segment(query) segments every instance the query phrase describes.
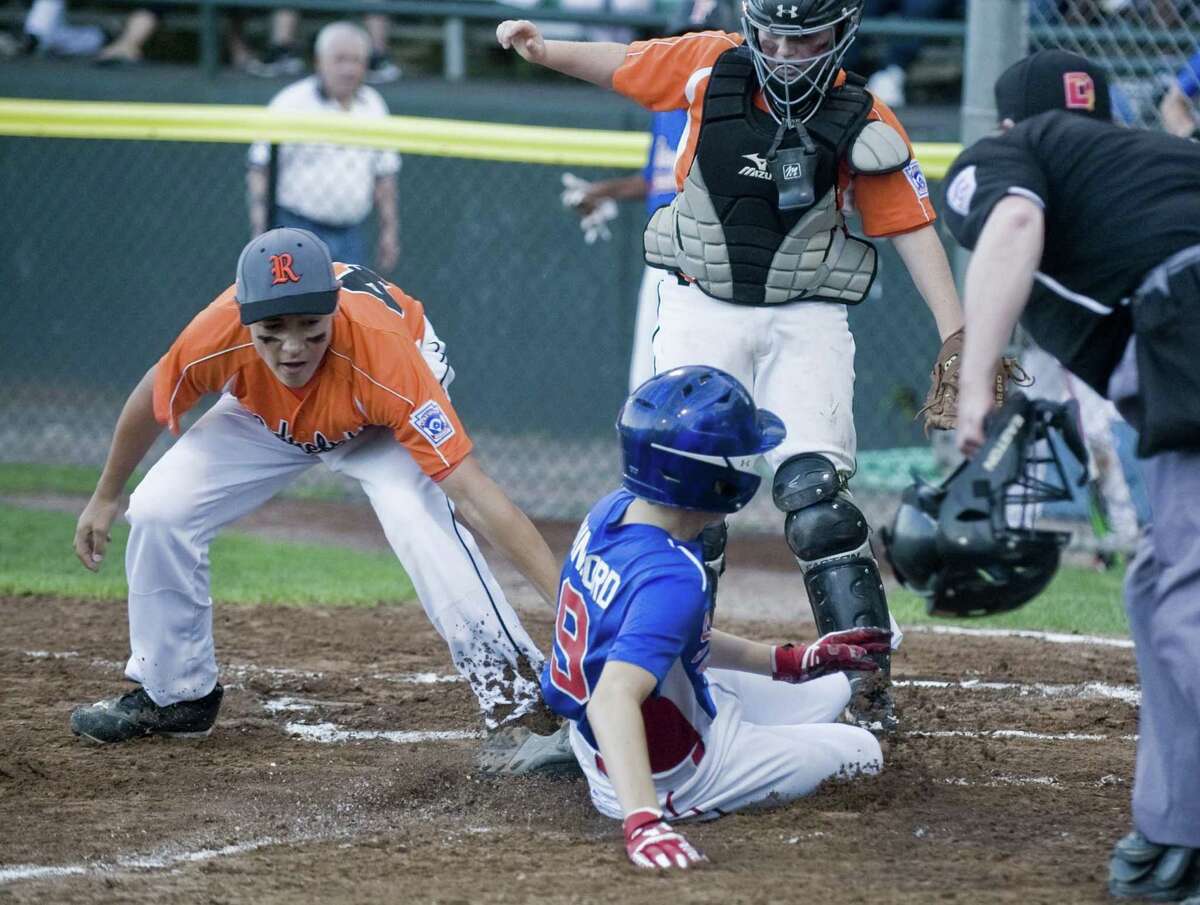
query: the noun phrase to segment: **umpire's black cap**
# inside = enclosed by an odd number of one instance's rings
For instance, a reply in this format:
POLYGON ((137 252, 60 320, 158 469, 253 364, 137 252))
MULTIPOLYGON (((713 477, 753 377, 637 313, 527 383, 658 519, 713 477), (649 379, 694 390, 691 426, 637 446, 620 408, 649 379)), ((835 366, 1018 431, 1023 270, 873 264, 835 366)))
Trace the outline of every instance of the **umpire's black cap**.
POLYGON ((276 228, 257 237, 245 246, 239 258, 236 273, 236 299, 239 303, 241 323, 247 325, 269 318, 287 315, 329 315, 336 309, 341 283, 335 276, 330 253, 324 242, 311 232, 297 228, 276 228))
POLYGON ((1064 110, 1106 121, 1112 120, 1111 100, 1107 78, 1101 67, 1081 56, 1060 50, 1040 50, 1017 62, 999 77, 994 87, 997 110, 1000 120, 1010 119, 1016 122, 1051 110, 1064 110))

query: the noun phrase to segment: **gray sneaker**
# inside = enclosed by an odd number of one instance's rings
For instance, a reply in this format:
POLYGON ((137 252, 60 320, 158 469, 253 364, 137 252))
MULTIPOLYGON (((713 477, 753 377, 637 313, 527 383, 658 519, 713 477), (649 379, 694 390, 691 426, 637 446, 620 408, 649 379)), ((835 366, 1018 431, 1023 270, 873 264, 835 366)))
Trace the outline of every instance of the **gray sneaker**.
POLYGON ((215 722, 223 696, 223 687, 218 683, 209 694, 197 700, 179 702, 165 706, 156 705, 140 686, 134 691, 90 705, 78 707, 71 713, 70 724, 73 734, 100 743, 115 743, 150 735, 159 735, 181 738, 199 738, 208 736, 215 722))
POLYGON ((564 722, 553 734, 540 735, 523 726, 504 726, 490 733, 484 741, 478 756, 478 765, 483 773, 507 775, 521 775, 537 771, 567 771, 578 768, 570 742, 568 723, 564 722))

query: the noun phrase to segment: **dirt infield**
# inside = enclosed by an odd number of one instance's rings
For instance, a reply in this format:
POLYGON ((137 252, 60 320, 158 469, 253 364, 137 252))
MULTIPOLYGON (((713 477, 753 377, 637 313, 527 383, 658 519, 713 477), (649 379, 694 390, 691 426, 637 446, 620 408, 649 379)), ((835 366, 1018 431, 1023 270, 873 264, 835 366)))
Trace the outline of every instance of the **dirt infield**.
MULTIPOLYGON (((483 780, 473 768, 475 717, 466 685, 451 680, 443 645, 414 605, 351 609, 218 606, 214 620, 227 702, 214 734, 204 742, 148 740, 105 749, 80 743, 66 729, 71 706, 118 691, 127 638, 123 605, 27 597, 0 602, 5 629, 0 647, 0 902, 323 902, 779 902, 864 903, 1103 902, 1107 849, 1126 826, 1136 726, 1136 681, 1131 651, 1121 647, 911 633, 895 666, 905 731, 886 748, 887 766, 880 777, 827 787, 809 799, 772 812, 734 816, 690 829, 691 838, 713 859, 708 869, 675 879, 639 876, 625 863, 616 826, 591 811, 583 779, 483 780)), ((726 626, 766 640, 795 633, 795 625, 745 622, 726 626)), ((540 614, 526 616, 533 637, 545 644, 551 623, 540 614)))

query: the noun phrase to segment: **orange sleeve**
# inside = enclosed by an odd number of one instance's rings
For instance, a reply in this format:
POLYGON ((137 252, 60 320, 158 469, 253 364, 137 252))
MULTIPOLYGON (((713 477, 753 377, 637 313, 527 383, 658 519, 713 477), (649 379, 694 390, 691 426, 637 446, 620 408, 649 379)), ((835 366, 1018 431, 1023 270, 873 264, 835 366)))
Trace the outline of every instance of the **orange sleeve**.
POLYGON ((176 339, 156 367, 153 396, 155 419, 176 434, 180 433, 179 420, 204 395, 220 391, 237 375, 241 357, 238 353, 252 346, 248 332, 240 323, 237 302, 233 299, 234 287, 230 287, 211 304, 198 314, 176 339))
MULTIPOLYGON (((414 344, 400 342, 376 349, 368 357, 370 364, 360 368, 356 388, 370 423, 389 427, 425 473, 432 478, 444 478, 471 452, 473 445, 448 397, 435 378, 414 344)), ((359 337, 368 343, 376 337, 359 337)))
MULTIPOLYGON (((854 206, 861 215, 865 234, 874 237, 884 237, 906 232, 934 222, 936 215, 929 197, 928 185, 915 155, 903 170, 882 175, 858 175, 853 178, 853 192, 854 206)), ((911 155, 914 149, 903 126, 888 107, 876 99, 869 119, 884 122, 896 129, 904 139, 911 155)))
POLYGON ((613 89, 650 110, 659 111, 688 108, 697 98, 700 81, 707 79, 708 71, 721 53, 742 44, 742 36, 718 31, 708 31, 671 38, 659 38, 630 44, 624 61, 613 75, 613 89))

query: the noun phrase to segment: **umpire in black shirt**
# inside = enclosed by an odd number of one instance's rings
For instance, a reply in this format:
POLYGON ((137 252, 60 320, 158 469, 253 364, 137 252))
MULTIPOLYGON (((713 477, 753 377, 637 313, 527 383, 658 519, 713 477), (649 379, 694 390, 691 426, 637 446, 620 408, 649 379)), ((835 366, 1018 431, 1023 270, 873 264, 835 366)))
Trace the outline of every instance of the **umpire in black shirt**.
POLYGON ((1125 593, 1143 693, 1133 801, 1134 832, 1117 842, 1110 865, 1109 890, 1116 896, 1200 902, 1200 233, 1200 144, 1161 133, 1126 129, 1112 124, 1107 81, 1101 69, 1082 57, 1060 51, 1041 51, 1017 63, 1000 77, 995 88, 1001 131, 963 151, 946 175, 945 222, 962 245, 974 251, 965 282, 965 345, 961 364, 957 443, 963 453, 974 453, 983 441, 983 421, 992 406, 991 373, 1019 318, 1036 342, 1099 392, 1112 400, 1135 428, 1153 516, 1126 578, 1125 593))

